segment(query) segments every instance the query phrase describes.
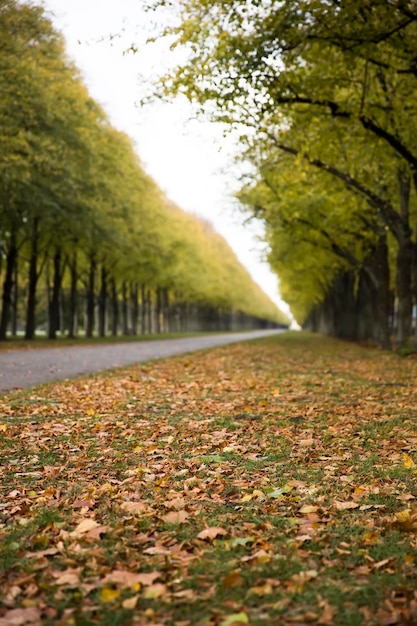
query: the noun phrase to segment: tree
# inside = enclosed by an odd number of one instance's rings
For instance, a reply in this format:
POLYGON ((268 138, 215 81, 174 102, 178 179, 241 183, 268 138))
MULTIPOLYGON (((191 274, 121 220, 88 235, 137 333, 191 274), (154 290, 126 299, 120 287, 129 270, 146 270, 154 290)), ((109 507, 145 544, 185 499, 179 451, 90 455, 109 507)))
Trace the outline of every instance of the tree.
MULTIPOLYGON (((251 135, 266 134, 273 145, 344 181, 347 187, 360 194, 376 208, 397 240, 397 294, 399 305, 398 343, 402 344, 408 339, 411 327, 412 281, 416 284, 416 253, 413 229, 415 218, 414 196, 410 196, 410 182, 417 184, 417 144, 411 130, 415 125, 416 71, 414 46, 417 24, 417 14, 412 6, 399 0, 390 1, 366 0, 360 7, 352 0, 343 3, 318 0, 307 3, 301 0, 265 3, 230 0, 220 3, 213 0, 183 0, 180 4, 178 23, 164 31, 174 38, 174 46, 182 46, 189 52, 184 63, 161 80, 160 95, 175 95, 181 92, 204 108, 216 104, 214 118, 234 124, 251 126, 251 135), (382 158, 373 171, 374 179, 364 179, 360 170, 365 147, 382 152, 382 158), (295 144, 286 142, 288 130, 295 131, 301 129, 295 144), (329 154, 336 129, 344 137, 329 154), (322 144, 327 144, 326 159, 321 156, 322 144), (345 153, 348 142, 349 163, 346 168, 345 153), (393 176, 398 189, 393 191, 393 176)), ((166 4, 156 1, 153 6, 166 4)))

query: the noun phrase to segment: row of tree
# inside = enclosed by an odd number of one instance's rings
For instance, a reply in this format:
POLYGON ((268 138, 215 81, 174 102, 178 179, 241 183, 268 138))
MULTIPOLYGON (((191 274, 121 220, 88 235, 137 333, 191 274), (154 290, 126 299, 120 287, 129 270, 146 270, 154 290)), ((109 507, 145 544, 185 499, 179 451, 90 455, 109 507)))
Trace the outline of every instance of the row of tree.
POLYGON ((112 127, 104 111, 89 95, 77 70, 67 57, 61 35, 54 29, 43 8, 16 0, 0 0, 0 134, 1 140, 0 181, 0 274, 3 284, 0 323, 0 341, 24 327, 26 339, 32 339, 38 326, 46 327, 50 337, 55 338, 59 330, 73 336, 83 327, 87 335, 124 332, 128 333, 249 327, 269 323, 288 323, 287 318, 263 292, 242 266, 224 239, 207 223, 173 205, 143 169, 130 138, 112 127))
MULTIPOLYGON (((270 246, 269 261, 280 277, 281 292, 299 322, 322 331, 354 339, 374 338, 384 347, 390 347, 393 332, 396 345, 403 346, 412 336, 413 305, 417 305, 417 138, 414 131, 417 123, 417 6, 412 0, 279 0, 264 2, 253 0, 182 0, 172 4, 178 19, 165 30, 171 41, 189 51, 184 63, 160 81, 158 92, 162 96, 184 93, 204 110, 216 109, 215 118, 239 128, 243 144, 242 155, 254 167, 239 196, 247 210, 264 221, 270 246)), ((148 2, 154 8, 168 5, 162 0, 148 2)))

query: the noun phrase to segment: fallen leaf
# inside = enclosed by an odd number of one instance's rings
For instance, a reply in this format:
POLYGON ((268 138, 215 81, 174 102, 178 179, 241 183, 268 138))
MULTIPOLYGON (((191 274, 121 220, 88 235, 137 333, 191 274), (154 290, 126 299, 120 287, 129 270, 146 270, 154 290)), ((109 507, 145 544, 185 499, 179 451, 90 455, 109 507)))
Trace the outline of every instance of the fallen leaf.
POLYGON ((67 570, 60 572, 52 572, 52 576, 55 578, 55 584, 61 586, 75 586, 79 585, 80 581, 80 576, 81 568, 72 569, 74 568, 68 568, 67 570))
POLYGON ((157 571, 141 573, 134 573, 127 570, 115 570, 105 576, 102 580, 102 584, 109 584, 120 585, 126 587, 132 587, 138 584, 143 585, 150 585, 161 576, 161 573, 157 571))
POLYGON ((412 457, 405 453, 403 455, 403 466, 406 468, 415 468, 416 466, 415 462, 413 461, 412 457))
POLYGON ((30 607, 26 608, 19 608, 10 610, 5 613, 0 619, 0 626, 22 626, 27 624, 40 623, 41 615, 40 610, 36 607, 30 607))
POLYGON ((46 556, 52 556, 58 553, 60 551, 56 548, 51 548, 47 549, 35 552, 29 552, 25 554, 25 558, 42 558, 46 556))
POLYGON ((344 502, 336 501, 333 505, 337 510, 341 511, 345 510, 358 508, 360 506, 358 502, 352 501, 348 501, 344 502))
POLYGON ((220 622, 219 626, 237 626, 241 624, 249 624, 249 619, 245 612, 239 612, 241 613, 236 613, 230 615, 220 622))
POLYGON ((222 579, 222 584, 223 588, 228 589, 238 586, 242 585, 244 583, 244 579, 239 571, 233 571, 228 574, 222 579))
POLYGON ((69 532, 70 536, 75 537, 81 536, 86 533, 99 526, 99 525, 94 519, 90 518, 85 518, 80 522, 74 530, 70 534, 69 532))
POLYGON ((227 535, 227 531, 224 529, 220 527, 208 527, 200 532, 197 536, 200 539, 213 539, 219 536, 223 536, 227 535))
POLYGON ((139 501, 130 501, 122 503, 120 508, 124 511, 134 514, 140 514, 144 512, 149 510, 149 505, 143 502, 139 501))
POLYGON ((146 599, 156 599, 165 596, 167 593, 167 586, 161 583, 157 583, 152 585, 151 585, 147 588, 144 590, 143 597, 146 599))
POLYGON ((188 512, 184 510, 181 510, 177 511, 172 511, 162 516, 161 517, 162 520, 167 523, 174 524, 179 524, 184 523, 189 516, 188 512))
POLYGON ((318 506, 312 505, 304 505, 299 509, 299 513, 303 514, 316 513, 319 508, 318 506))
POLYGON ((261 585, 256 585, 250 588, 249 593, 257 596, 260 597, 271 594, 273 592, 273 588, 271 584, 267 582, 261 585))
POLYGON ((121 591, 120 590, 116 590, 108 587, 106 587, 102 589, 101 588, 99 598, 102 603, 106 604, 111 603, 118 599, 121 593, 121 591))
POLYGON ((135 609, 139 598, 139 595, 135 595, 130 598, 127 599, 122 602, 122 606, 123 608, 132 610, 135 609))

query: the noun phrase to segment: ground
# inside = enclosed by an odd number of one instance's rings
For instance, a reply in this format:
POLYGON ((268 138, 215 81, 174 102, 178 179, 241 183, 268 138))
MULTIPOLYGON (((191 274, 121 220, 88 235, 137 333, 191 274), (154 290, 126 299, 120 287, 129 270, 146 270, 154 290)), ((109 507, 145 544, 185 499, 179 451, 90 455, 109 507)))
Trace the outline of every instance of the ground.
POLYGON ((417 360, 304 333, 288 333, 273 338, 228 346, 130 368, 103 376, 41 387, 31 391, 11 394, 0 400, 1 491, 0 516, 0 626, 32 624, 166 626, 314 625, 417 624, 417 453, 417 360))

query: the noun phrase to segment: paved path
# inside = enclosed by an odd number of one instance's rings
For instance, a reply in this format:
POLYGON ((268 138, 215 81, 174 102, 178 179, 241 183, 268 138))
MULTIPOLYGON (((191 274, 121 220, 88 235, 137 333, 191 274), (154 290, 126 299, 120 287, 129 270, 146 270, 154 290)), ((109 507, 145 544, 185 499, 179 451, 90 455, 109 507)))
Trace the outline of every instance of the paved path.
POLYGON ((112 369, 137 363, 182 354, 213 347, 246 340, 264 337, 281 332, 280 330, 260 330, 230 334, 208 335, 196 337, 121 343, 101 345, 77 346, 47 349, 21 350, 9 352, 0 352, 0 393, 5 393, 16 389, 32 387, 43 383, 77 377, 108 369, 112 369))

